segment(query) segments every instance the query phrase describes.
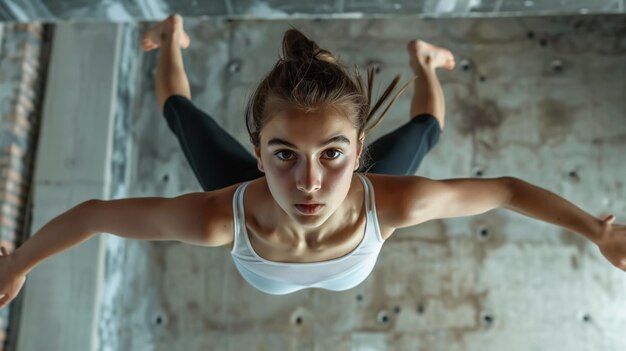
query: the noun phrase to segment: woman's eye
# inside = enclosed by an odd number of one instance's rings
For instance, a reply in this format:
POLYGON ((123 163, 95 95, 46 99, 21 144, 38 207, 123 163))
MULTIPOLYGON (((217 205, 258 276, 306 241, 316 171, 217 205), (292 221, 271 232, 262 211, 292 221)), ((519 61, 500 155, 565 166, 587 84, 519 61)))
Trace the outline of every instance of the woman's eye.
MULTIPOLYGON (((326 156, 330 159, 336 159, 343 153, 336 149, 329 149, 324 152, 326 156)), ((294 154, 290 151, 284 150, 283 150, 276 152, 275 155, 278 156, 279 160, 284 161, 288 161, 292 159, 289 157, 284 157, 286 156, 283 154, 290 155, 294 154)))
POLYGON ((329 158, 334 159, 335 159, 339 157, 342 153, 339 151, 335 149, 331 149, 326 151, 328 156, 329 155, 331 154, 331 153, 337 155, 333 157, 332 156, 329 158), (330 153, 328 153, 329 151, 330 153))
POLYGON ((279 160, 283 161, 287 161, 290 159, 286 159, 278 155, 285 153, 290 154, 290 151, 287 151, 284 150, 280 151, 274 154, 278 156, 279 160))

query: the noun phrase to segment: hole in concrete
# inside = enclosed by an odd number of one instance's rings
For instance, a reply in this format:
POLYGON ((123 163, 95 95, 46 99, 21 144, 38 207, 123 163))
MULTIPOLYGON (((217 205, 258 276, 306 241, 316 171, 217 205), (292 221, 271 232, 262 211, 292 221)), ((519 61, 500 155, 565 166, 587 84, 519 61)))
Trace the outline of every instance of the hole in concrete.
POLYGON ((314 22, 321 22, 322 20, 322 18, 318 18, 320 17, 316 18, 315 17, 314 22))
POLYGON ((425 306, 423 304, 419 304, 416 309, 418 314, 423 314, 425 311, 425 306))
POLYGON ((401 307, 399 306, 395 306, 394 308, 394 312, 395 314, 399 314, 401 310, 401 307))
POLYGON ((241 69, 241 61, 237 59, 233 60, 228 64, 228 70, 232 73, 238 73, 241 69))
POLYGON ((481 228, 479 232, 480 236, 483 238, 487 238, 490 234, 489 230, 486 228, 481 228))
POLYGON ((302 323, 302 319, 299 315, 295 320, 296 324, 300 325, 302 323))
POLYGON ((540 45, 544 47, 547 46, 547 40, 545 39, 541 39, 540 41, 540 45))
POLYGON ((155 323, 158 325, 161 325, 163 322, 163 318, 161 316, 157 316, 155 319, 155 323))
POLYGON ((486 77, 484 76, 480 76, 479 78, 480 82, 485 82, 486 81, 486 77))
POLYGON ((557 72, 561 72, 563 69, 563 62, 560 60, 553 60, 551 63, 551 64, 553 71, 557 72))
POLYGON ((378 61, 374 60, 369 60, 366 65, 368 70, 368 71, 373 68, 376 74, 380 73, 380 72, 382 69, 382 63, 378 61))
POLYGON ((163 181, 166 182, 170 181, 169 180, 169 176, 170 175, 166 174, 163 176, 163 181))
POLYGON ((460 64, 462 69, 465 71, 468 71, 470 69, 470 65, 469 61, 464 59, 465 60, 461 60, 460 64))
POLYGON ((359 294, 356 295, 356 300, 358 301, 362 301, 363 299, 363 295, 359 294))
POLYGON ((569 173, 569 177, 573 180, 578 181, 580 180, 580 177, 578 173, 576 172, 578 171, 570 171, 569 173))
POLYGON ((495 320, 495 317, 491 312, 485 311, 484 310, 481 314, 480 319, 483 325, 488 328, 492 326, 495 320))
POLYGON ((592 320, 591 316, 588 314, 586 313, 582 315, 582 321, 586 323, 591 322, 592 320))
POLYGON ((480 177, 484 176, 483 175, 483 171, 481 170, 476 170, 475 172, 475 176, 480 177))
POLYGON ((535 35, 534 32, 530 31, 527 34, 527 38, 532 39, 536 36, 535 35))
POLYGON ((384 311, 380 311, 377 316, 377 322, 380 324, 385 324, 389 322, 389 316, 387 312, 388 311, 382 310, 384 311))

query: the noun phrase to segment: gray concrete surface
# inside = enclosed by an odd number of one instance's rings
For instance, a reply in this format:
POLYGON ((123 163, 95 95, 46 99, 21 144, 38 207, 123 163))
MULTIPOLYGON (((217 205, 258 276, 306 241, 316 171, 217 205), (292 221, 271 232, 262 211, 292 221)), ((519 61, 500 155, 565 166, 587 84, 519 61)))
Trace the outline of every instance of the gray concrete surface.
POLYGON ((452 17, 456 18, 473 17, 505 17, 590 14, 609 14, 624 13, 625 0, 442 0, 397 0, 393 1, 371 0, 312 1, 274 0, 222 0, 218 1, 176 0, 4 0, 0 2, 0 21, 91 22, 95 21, 116 22, 131 22, 139 20, 155 21, 163 18, 173 11, 187 17, 210 18, 262 19, 313 18, 363 18, 408 16, 413 18, 420 17, 452 17))

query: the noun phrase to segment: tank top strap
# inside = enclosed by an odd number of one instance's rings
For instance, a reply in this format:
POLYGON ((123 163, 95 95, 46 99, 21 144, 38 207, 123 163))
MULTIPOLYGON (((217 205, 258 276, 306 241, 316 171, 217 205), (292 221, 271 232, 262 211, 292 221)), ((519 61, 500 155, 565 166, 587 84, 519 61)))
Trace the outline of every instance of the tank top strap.
POLYGON ((366 240, 370 240, 379 244, 384 242, 381 234, 377 216, 376 206, 375 201, 375 197, 373 185, 369 179, 365 175, 358 173, 356 173, 360 179, 363 185, 364 189, 364 196, 365 208, 367 220, 366 233, 366 240))
POLYGON ((241 184, 236 190, 233 196, 233 209, 234 219, 233 232, 234 230, 233 240, 234 240, 232 253, 233 252, 239 251, 238 248, 241 245, 245 245, 245 240, 242 236, 244 232, 245 224, 245 215, 244 210, 243 197, 245 190, 251 181, 248 181, 241 184))

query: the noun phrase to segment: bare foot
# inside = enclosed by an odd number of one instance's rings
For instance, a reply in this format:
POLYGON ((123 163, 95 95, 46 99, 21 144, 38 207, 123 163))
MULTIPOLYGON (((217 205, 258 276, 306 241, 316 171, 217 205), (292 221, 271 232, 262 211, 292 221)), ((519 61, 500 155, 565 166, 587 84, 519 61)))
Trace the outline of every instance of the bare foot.
POLYGON ((181 16, 176 14, 173 14, 158 24, 151 27, 143 34, 141 43, 144 51, 150 51, 160 47, 163 40, 171 34, 174 38, 178 37, 180 46, 184 49, 188 47, 190 43, 190 38, 183 28, 183 20, 181 16))
POLYGON ((455 65, 454 57, 450 50, 436 46, 420 40, 413 40, 407 43, 407 47, 410 57, 410 64, 413 69, 416 70, 418 65, 428 65, 434 68, 442 67, 448 70, 454 69, 455 65))

